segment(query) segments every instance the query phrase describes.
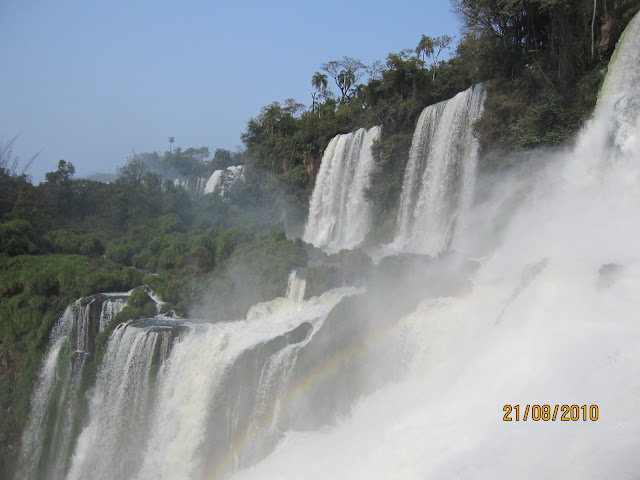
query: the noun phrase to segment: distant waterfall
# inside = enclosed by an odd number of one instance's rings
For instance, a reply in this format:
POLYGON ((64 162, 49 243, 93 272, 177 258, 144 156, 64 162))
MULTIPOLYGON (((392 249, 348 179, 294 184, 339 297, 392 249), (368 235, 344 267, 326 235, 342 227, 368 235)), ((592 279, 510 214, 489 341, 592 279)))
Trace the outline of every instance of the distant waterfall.
POLYGON ((482 85, 477 85, 448 100, 426 107, 421 114, 415 131, 405 172, 396 232, 394 243, 398 248, 420 253, 437 254, 449 246, 455 230, 457 218, 469 203, 472 197, 479 145, 473 135, 472 126, 482 113, 485 94, 482 85))
POLYGON ((238 165, 236 166, 230 166, 225 169, 214 171, 207 181, 203 191, 204 194, 211 194, 215 193, 223 197, 225 197, 229 190, 239 181, 244 181, 244 165, 238 165))
POLYGON ((217 187, 220 182, 222 176, 223 170, 215 170, 208 180, 205 187, 204 192, 206 194, 214 193, 217 187))
POLYGON ((179 178, 174 178, 174 185, 183 187, 186 191, 191 193, 200 195, 204 193, 205 187, 208 179, 205 177, 183 177, 179 178))
POLYGON ((303 238, 307 242, 323 248, 329 252, 335 252, 345 248, 351 248, 359 244, 364 240, 369 229, 370 204, 365 197, 365 192, 370 183, 370 175, 374 167, 374 162, 371 150, 373 143, 380 135, 380 127, 374 127, 369 130, 361 129, 353 133, 338 135, 332 139, 324 153, 313 193, 311 198, 309 214, 303 238))
POLYGON ((224 198, 232 187, 239 181, 244 181, 244 165, 238 165, 234 166, 230 166, 224 169, 216 170, 208 177, 180 177, 174 179, 174 186, 181 186, 190 193, 197 195, 211 194, 214 193, 224 198))

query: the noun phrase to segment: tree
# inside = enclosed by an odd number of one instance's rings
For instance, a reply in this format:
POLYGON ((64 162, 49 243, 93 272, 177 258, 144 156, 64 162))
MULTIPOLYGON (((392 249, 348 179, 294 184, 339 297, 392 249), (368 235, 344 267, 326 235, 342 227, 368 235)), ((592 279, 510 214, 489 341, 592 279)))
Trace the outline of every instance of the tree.
MULTIPOLYGON (((595 60, 594 59, 595 49, 595 24, 597 9, 597 0, 594 0, 593 7, 593 13, 591 23, 591 61, 595 60)), ((606 7, 606 0, 605 2, 605 9, 606 7)))
POLYGON ((382 79, 383 69, 384 71, 384 64, 379 60, 377 60, 367 68, 367 72, 369 79, 378 80, 382 79))
POLYGON ((74 204, 73 199, 74 195, 73 186, 73 176, 75 173, 75 168, 73 164, 64 160, 59 160, 56 172, 49 172, 44 175, 47 183, 45 187, 51 196, 61 214, 66 217, 70 215, 74 204))
POLYGON ((342 94, 342 103, 346 102, 351 89, 355 82, 355 74, 350 70, 342 70, 338 76, 338 83, 340 87, 342 94))
POLYGON ((67 162, 61 159, 58 163, 58 169, 54 172, 49 172, 45 174, 45 178, 47 182, 55 184, 67 186, 72 183, 72 178, 75 173, 75 167, 71 162, 67 162))
POLYGON ((126 165, 117 168, 118 181, 124 183, 133 190, 137 190, 141 185, 144 174, 148 171, 146 166, 143 161, 135 157, 129 159, 126 165))
POLYGON ((436 70, 437 66, 438 58, 442 51, 450 45, 454 38, 447 35, 433 38, 423 34, 421 39, 416 48, 416 53, 419 57, 421 53, 425 62, 427 57, 430 57, 432 62, 432 81, 435 81, 436 70))
POLYGON ((210 166, 215 170, 221 170, 233 165, 233 156, 232 151, 220 148, 217 148, 211 161, 210 166))
POLYGON ((595 26, 602 20, 602 12, 597 12, 595 0, 452 0, 455 11, 463 23, 465 34, 471 31, 481 44, 480 55, 484 61, 489 77, 498 73, 507 78, 515 78, 524 72, 538 83, 554 91, 569 91, 576 77, 593 66, 596 61, 595 52, 592 48, 597 43, 595 26))
POLYGON ((434 51, 434 43, 432 38, 423 34, 421 39, 416 48, 415 52, 418 57, 422 54, 423 60, 426 64, 426 58, 431 56, 434 51))
POLYGON ((185 156, 193 158, 203 163, 207 161, 210 156, 210 152, 208 147, 204 146, 199 148, 194 148, 192 147, 188 148, 182 152, 185 156))
POLYGON ((297 102, 292 98, 286 98, 285 101, 285 105, 282 109, 283 112, 295 118, 300 118, 300 115, 305 111, 306 107, 302 104, 297 102))
POLYGON ((169 152, 171 155, 172 151, 172 145, 174 142, 174 137, 170 136, 172 137, 168 137, 170 145, 170 149, 169 152))
POLYGON ((116 184, 119 189, 120 201, 124 202, 124 207, 127 212, 128 219, 131 223, 135 223, 142 215, 147 215, 150 213, 156 213, 160 208, 162 179, 160 175, 150 172, 142 161, 134 157, 129 159, 126 165, 117 169, 118 177, 116 184))
POLYGON ((345 56, 342 60, 336 60, 321 64, 321 68, 327 72, 334 80, 341 93, 340 105, 346 103, 351 87, 359 81, 366 72, 367 68, 360 60, 350 57, 345 56))
POLYGON ((322 97, 326 98, 328 85, 327 75, 316 71, 312 78, 312 86, 318 91, 312 93, 313 105, 311 110, 315 111, 316 99, 317 97, 319 102, 322 97))

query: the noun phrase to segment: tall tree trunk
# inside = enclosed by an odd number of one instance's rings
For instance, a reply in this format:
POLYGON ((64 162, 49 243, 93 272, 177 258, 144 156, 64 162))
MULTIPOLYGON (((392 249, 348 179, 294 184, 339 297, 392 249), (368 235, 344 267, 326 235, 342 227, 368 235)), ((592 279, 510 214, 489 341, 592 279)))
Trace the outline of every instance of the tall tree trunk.
POLYGON ((594 59, 595 43, 595 30, 594 30, 596 14, 597 2, 597 0, 594 0, 593 13, 591 25, 591 61, 595 60, 594 59))

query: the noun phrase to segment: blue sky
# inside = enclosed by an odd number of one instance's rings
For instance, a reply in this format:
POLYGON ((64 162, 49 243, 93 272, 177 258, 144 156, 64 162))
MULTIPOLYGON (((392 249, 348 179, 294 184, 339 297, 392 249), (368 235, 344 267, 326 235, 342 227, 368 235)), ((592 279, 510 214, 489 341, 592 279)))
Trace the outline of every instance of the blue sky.
POLYGON ((43 180, 45 172, 55 170, 59 158, 74 163, 78 177, 94 172, 113 172, 134 152, 167 151, 169 135, 175 137, 175 146, 236 149, 247 122, 265 105, 291 97, 307 105, 311 103, 311 77, 322 63, 348 55, 368 63, 385 59, 388 53, 415 47, 423 33, 432 36, 459 35, 459 26, 448 1, 337 1, 309 2, 282 0, 262 1, 156 1, 0 0, 0 57, 3 65, 0 77, 0 136, 5 143, 20 132, 13 152, 26 159, 38 151, 42 152, 28 171, 36 182, 43 180))

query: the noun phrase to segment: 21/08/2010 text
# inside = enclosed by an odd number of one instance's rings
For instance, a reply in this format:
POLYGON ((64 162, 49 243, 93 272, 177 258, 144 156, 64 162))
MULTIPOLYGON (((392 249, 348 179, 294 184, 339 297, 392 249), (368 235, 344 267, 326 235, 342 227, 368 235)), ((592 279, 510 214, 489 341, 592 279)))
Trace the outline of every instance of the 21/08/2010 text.
POLYGON ((504 405, 503 412, 504 412, 503 421, 525 421, 529 420, 538 421, 578 421, 580 420, 585 421, 589 420, 594 421, 598 420, 599 414, 599 410, 597 405, 584 405, 580 406, 576 405, 557 405, 553 406, 547 405, 527 405, 522 409, 517 405, 504 405), (521 410, 525 411, 521 418, 521 410))

